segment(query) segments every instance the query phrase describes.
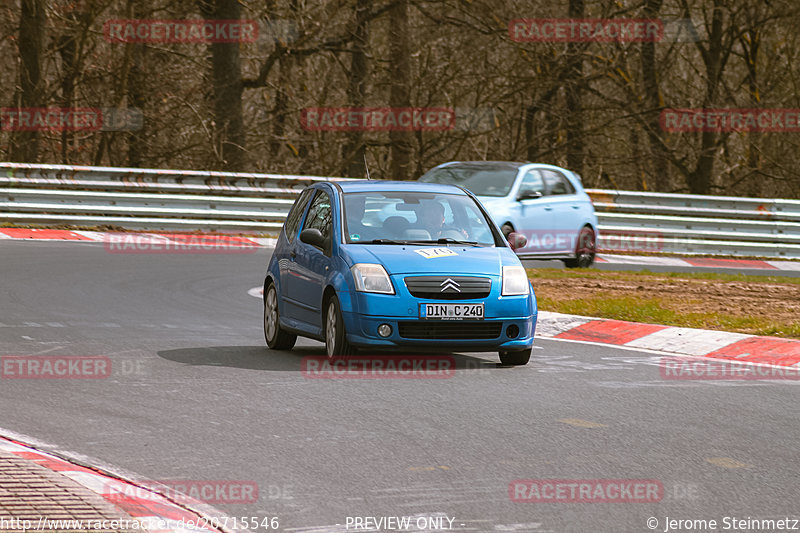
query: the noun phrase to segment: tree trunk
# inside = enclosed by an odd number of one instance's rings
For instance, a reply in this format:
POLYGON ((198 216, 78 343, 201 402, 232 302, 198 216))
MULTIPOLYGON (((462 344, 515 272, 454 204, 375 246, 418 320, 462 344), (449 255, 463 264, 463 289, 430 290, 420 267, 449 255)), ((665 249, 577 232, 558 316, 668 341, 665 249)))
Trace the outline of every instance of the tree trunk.
MULTIPOLYGON (((570 42, 567 47, 567 53, 568 69, 565 86, 566 94, 565 94, 567 122, 566 127, 567 158, 567 168, 579 174, 583 174, 585 144, 583 136, 583 107, 582 103, 583 73, 583 59, 582 54, 583 44, 574 42, 570 42)), ((584 0, 569 0, 568 17, 573 20, 584 18, 584 0)))
MULTIPOLYGON (((147 95, 146 82, 148 71, 146 64, 147 52, 146 44, 141 43, 129 43, 124 46, 130 47, 130 68, 128 72, 126 83, 127 87, 127 105, 129 109, 139 109, 143 114, 147 101, 147 95)), ((140 130, 127 133, 128 147, 128 154, 127 163, 129 167, 138 168, 143 166, 146 150, 145 140, 146 132, 146 121, 142 121, 142 126, 140 130)), ((132 11, 134 19, 145 18, 144 3, 140 0, 128 0, 129 7, 132 11)))
MULTIPOLYGON (((641 66, 644 89, 644 98, 645 112, 644 121, 650 150, 652 165, 652 189, 659 192, 667 192, 671 191, 670 178, 670 165, 663 132, 660 122, 660 112, 664 105, 661 96, 658 69, 656 65, 655 52, 656 43, 652 41, 646 41, 641 44, 641 66)), ((643 18, 647 20, 656 19, 662 6, 663 0, 646 0, 643 12, 643 18)))
MULTIPOLYGON (((761 102, 759 89, 757 64, 761 38, 759 30, 755 28, 751 28, 742 40, 742 45, 748 73, 747 78, 751 104, 753 108, 759 107, 761 102)), ((747 163, 750 176, 747 181, 747 195, 753 197, 760 197, 762 180, 759 171, 761 166, 760 149, 760 142, 761 133, 750 131, 748 135, 748 144, 747 163)))
MULTIPOLYGON (((245 136, 242 106, 242 82, 239 46, 238 42, 215 42, 210 45, 211 53, 212 79, 216 140, 222 169, 228 171, 241 171, 245 169, 246 163, 245 136)), ((240 5, 238 0, 198 0, 204 17, 219 20, 236 20, 240 18, 240 5)))
MULTIPOLYGON (((366 83, 369 69, 367 51, 369 34, 368 17, 371 0, 357 0, 354 12, 354 20, 353 41, 351 47, 351 60, 347 91, 348 101, 351 106, 358 107, 364 107, 366 83)), ((363 132, 359 130, 348 132, 346 142, 342 150, 342 175, 350 177, 366 177, 365 161, 365 148, 363 140, 363 132)))
MULTIPOLYGON (((410 107, 410 45, 408 15, 409 0, 398 0, 396 4, 390 11, 390 78, 391 86, 389 102, 392 108, 403 108, 410 107)), ((390 170, 390 178, 400 180, 414 179, 410 174, 410 167, 412 143, 413 136, 411 131, 390 131, 389 136, 391 145, 390 150, 391 163, 390 170)))
MULTIPOLYGON (((43 52, 46 21, 45 12, 46 2, 42 0, 21 0, 21 11, 18 47, 20 62, 20 92, 18 100, 19 106, 25 108, 43 106, 43 81, 41 75, 41 68, 43 52)), ((39 131, 16 131, 11 137, 10 159, 14 161, 34 163, 38 161, 39 141, 39 131)))
MULTIPOLYGON (((726 0, 714 0, 714 5, 707 49, 703 48, 701 43, 696 43, 703 57, 706 74, 706 91, 703 108, 713 108, 716 101, 718 88, 721 76, 723 51, 723 18, 726 5, 726 0)), ((701 135, 701 149, 695 169, 689 173, 688 180, 689 191, 693 194, 710 194, 718 143, 718 135, 711 131, 704 131, 701 135)))
POLYGON ((539 108, 537 105, 530 105, 525 107, 524 122, 524 126, 526 142, 526 160, 533 162, 538 157, 539 149, 539 138, 535 126, 535 121, 539 108))

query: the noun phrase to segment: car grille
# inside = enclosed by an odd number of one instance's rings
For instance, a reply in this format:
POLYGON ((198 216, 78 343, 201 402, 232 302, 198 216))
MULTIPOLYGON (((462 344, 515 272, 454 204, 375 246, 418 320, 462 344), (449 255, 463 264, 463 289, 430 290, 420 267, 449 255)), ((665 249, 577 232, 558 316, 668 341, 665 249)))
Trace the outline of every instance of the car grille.
POLYGON ((500 336, 502 329, 502 322, 487 322, 468 320, 462 321, 405 321, 398 322, 399 334, 402 338, 415 339, 461 339, 465 340, 480 339, 495 339, 500 336))
POLYGON ((443 300, 456 300, 484 298, 489 295, 491 288, 491 278, 467 276, 410 276, 405 278, 405 283, 411 295, 420 298, 443 300))

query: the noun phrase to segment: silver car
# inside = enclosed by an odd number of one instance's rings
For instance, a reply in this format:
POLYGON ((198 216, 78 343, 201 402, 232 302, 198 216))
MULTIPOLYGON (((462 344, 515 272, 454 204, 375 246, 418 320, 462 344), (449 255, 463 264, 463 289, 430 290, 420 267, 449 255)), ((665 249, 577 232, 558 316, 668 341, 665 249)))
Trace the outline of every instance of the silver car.
POLYGON ((430 170, 418 180, 424 182, 458 184, 476 195, 509 241, 514 245, 513 233, 525 235, 527 243, 515 250, 520 257, 536 259, 560 259, 570 268, 586 268, 594 263, 597 238, 597 220, 591 200, 584 190, 579 176, 563 168, 551 165, 530 163, 484 161, 447 162, 430 170))

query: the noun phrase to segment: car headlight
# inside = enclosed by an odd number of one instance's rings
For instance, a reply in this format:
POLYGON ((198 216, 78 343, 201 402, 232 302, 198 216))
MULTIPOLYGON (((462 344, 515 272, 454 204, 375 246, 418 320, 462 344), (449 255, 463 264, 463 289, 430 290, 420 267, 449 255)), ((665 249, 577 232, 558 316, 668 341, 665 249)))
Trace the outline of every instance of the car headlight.
POLYGON ((517 295, 529 294, 529 281, 525 269, 521 266, 503 266, 502 283, 502 296, 517 295))
POLYGON ((359 263, 352 266, 351 270, 355 283, 356 291, 390 294, 394 294, 394 290, 388 275, 386 271, 382 265, 378 264, 359 263))

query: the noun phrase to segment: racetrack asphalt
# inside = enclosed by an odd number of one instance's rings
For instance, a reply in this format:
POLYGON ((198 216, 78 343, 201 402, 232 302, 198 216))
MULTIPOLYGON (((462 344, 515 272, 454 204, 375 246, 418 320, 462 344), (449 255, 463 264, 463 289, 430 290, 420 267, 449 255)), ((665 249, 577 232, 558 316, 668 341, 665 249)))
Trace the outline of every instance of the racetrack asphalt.
POLYGON ((238 517, 280 517, 280 531, 346 531, 347 516, 443 515, 453 519, 453 531, 648 531, 647 519, 656 517, 663 532, 666 519, 716 519, 721 525, 724 517, 766 519, 798 516, 800 400, 796 381, 666 381, 660 377, 658 353, 575 342, 539 339, 530 364, 519 368, 498 367, 496 353, 456 354, 456 371, 450 379, 306 379, 300 369, 302 356, 324 354, 321 343, 301 340, 292 352, 272 352, 263 345, 261 301, 246 292, 261 283, 271 249, 235 254, 112 254, 96 243, 0 241, 0 355, 106 356, 112 362, 112 374, 104 379, 0 379, 0 428, 45 442, 62 452, 73 452, 104 465, 154 480, 254 481, 260 489, 257 501, 212 505, 238 517), (516 480, 655 480, 663 486, 661 501, 642 503, 515 503, 509 497, 509 484, 516 480))

